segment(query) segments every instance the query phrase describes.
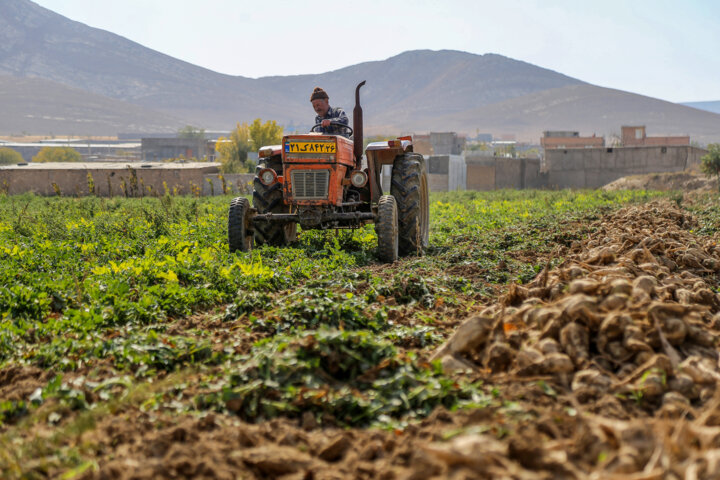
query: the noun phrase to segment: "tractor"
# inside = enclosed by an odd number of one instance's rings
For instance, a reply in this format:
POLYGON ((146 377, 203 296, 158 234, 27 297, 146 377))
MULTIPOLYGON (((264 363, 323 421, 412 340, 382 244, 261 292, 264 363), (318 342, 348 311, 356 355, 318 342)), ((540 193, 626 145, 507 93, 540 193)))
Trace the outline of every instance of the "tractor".
POLYGON ((339 123, 330 124, 347 129, 348 137, 314 132, 321 125, 315 125, 309 134, 284 135, 281 145, 261 147, 258 153, 259 160, 253 184, 252 207, 246 197, 237 197, 231 201, 228 219, 229 251, 248 251, 255 245, 285 246, 296 240, 298 223, 303 229, 353 229, 374 222, 378 240, 378 256, 381 261, 391 263, 397 260, 400 255, 419 254, 429 245, 429 205, 427 168, 423 156, 413 152, 412 137, 400 137, 395 140, 369 143, 363 156, 363 115, 360 103, 360 90, 364 81, 355 88, 355 106, 353 112, 353 128, 339 123), (384 165, 392 165, 390 192, 382 192, 381 173, 384 165))

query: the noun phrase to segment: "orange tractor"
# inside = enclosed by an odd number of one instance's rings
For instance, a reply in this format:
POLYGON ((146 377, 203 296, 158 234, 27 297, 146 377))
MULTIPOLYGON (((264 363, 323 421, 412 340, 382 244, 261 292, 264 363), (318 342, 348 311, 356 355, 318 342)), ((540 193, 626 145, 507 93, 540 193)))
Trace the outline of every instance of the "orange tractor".
POLYGON ((255 177, 252 206, 246 197, 237 197, 231 201, 228 220, 229 251, 249 251, 253 245, 286 245, 295 240, 298 224, 304 229, 327 229, 356 228, 374 222, 378 240, 378 257, 385 262, 392 262, 402 255, 422 252, 428 246, 429 224, 428 173, 422 156, 413 152, 412 137, 401 137, 396 140, 369 143, 363 157, 363 124, 359 93, 364 81, 356 86, 352 128, 341 124, 332 124, 347 129, 348 136, 312 133, 283 136, 282 145, 262 147, 259 151, 259 163, 255 177), (382 191, 381 174, 383 165, 392 165, 390 193, 382 191))

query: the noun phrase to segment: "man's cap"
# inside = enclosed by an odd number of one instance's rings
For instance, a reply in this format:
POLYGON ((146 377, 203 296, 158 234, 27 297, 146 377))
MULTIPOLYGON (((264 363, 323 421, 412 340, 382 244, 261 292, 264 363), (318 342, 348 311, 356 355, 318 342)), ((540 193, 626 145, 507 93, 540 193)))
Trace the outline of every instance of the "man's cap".
POLYGON ((311 103, 313 100, 322 99, 329 99, 329 97, 325 91, 320 87, 316 87, 311 95, 310 99, 311 103))

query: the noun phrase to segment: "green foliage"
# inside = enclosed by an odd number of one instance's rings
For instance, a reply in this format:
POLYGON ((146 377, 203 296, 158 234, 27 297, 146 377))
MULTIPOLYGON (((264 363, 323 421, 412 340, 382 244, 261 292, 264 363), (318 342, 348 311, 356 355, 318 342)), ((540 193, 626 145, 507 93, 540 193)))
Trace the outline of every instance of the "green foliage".
POLYGON ((250 136, 250 130, 247 123, 237 123, 236 127, 230 134, 230 138, 220 137, 217 141, 216 146, 217 158, 221 165, 222 173, 240 173, 249 171, 249 166, 247 162, 247 153, 252 150, 252 146, 250 136))
MULTIPOLYGON (((333 423, 359 425, 425 415, 436 405, 454 407, 482 400, 472 386, 455 384, 432 366, 421 365, 393 348, 428 348, 442 341, 443 308, 453 308, 453 315, 463 315, 458 306, 488 299, 488 284, 530 280, 543 267, 517 258, 522 251, 547 252, 581 238, 588 230, 567 227, 575 223, 588 224, 605 210, 658 195, 646 192, 500 192, 457 192, 431 195, 431 246, 426 256, 404 260, 403 269, 392 276, 386 269, 364 268, 376 264, 374 226, 340 234, 304 230, 296 244, 286 248, 262 247, 249 253, 229 254, 226 234, 229 197, 193 197, 127 198, 7 196, 0 203, 0 369, 9 364, 29 364, 74 378, 89 371, 131 379, 127 383, 188 371, 213 372, 193 403, 172 385, 148 403, 152 408, 229 410, 249 419, 298 414, 306 409, 333 423), (248 357, 248 337, 262 340, 248 357), (205 318, 197 329, 189 319, 205 318)), ((126 387, 116 385, 96 392, 88 379, 76 385, 66 378, 50 384, 29 402, 0 402, 0 418, 9 423, 35 411, 39 402, 58 402, 65 407, 83 409, 113 397, 109 393, 126 387)))
POLYGON ((0 165, 7 165, 21 163, 24 161, 20 153, 10 148, 5 147, 0 149, 0 165))
POLYGON ((701 158, 701 170, 709 177, 714 176, 718 178, 718 188, 720 191, 720 144, 712 143, 707 146, 708 153, 701 158))
POLYGON ((490 151, 492 150, 492 146, 485 142, 475 142, 467 145, 465 149, 468 151, 490 151))
POLYGON ((80 154, 71 147, 44 147, 39 152, 31 161, 39 163, 50 162, 79 162, 83 159, 80 154))
POLYGON ((222 137, 218 139, 216 145, 217 157, 221 164, 222 173, 240 173, 252 171, 253 166, 248 160, 248 152, 255 151, 264 146, 280 144, 284 130, 273 121, 267 121, 263 124, 261 119, 257 118, 249 125, 245 123, 237 123, 236 127, 230 134, 229 138, 222 137))
POLYGON ((339 292, 328 289, 325 282, 311 282, 307 285, 297 290, 285 298, 275 317, 263 320, 256 320, 255 324, 256 328, 263 329, 271 328, 275 332, 281 332, 293 329, 314 329, 324 326, 354 330, 365 330, 378 331, 386 327, 385 312, 381 310, 371 311, 367 301, 364 297, 348 292, 339 292))
POLYGON ((252 148, 257 151, 264 146, 277 145, 281 143, 283 134, 283 128, 277 125, 275 121, 268 120, 263 124, 261 119, 256 118, 249 127, 249 132, 252 148))
POLYGON ((508 144, 510 145, 495 146, 493 155, 496 156, 511 158, 517 158, 517 153, 516 148, 514 144, 508 144))
POLYGON ((418 302, 430 307, 434 304, 434 298, 430 288, 425 278, 415 273, 404 272, 397 275, 393 278, 392 284, 379 288, 378 293, 384 297, 393 297, 399 304, 410 304, 418 302))
POLYGON ((440 369, 427 364, 421 364, 412 356, 400 356, 389 342, 375 339, 370 332, 350 332, 323 329, 294 337, 279 336, 270 341, 261 343, 254 349, 252 359, 237 371, 228 372, 219 392, 196 397, 196 407, 203 409, 212 408, 234 412, 246 420, 257 421, 279 415, 299 416, 305 412, 313 412, 324 422, 352 426, 365 425, 401 417, 424 417, 439 405, 450 408, 469 403, 476 405, 488 400, 472 385, 460 384, 442 374, 440 369))
POLYGON ((178 138, 187 139, 205 140, 205 129, 198 128, 190 125, 186 125, 185 127, 178 129, 177 136, 178 138))
POLYGON ((0 426, 4 423, 11 423, 17 419, 25 416, 28 412, 28 406, 26 402, 21 400, 20 401, 14 400, 2 400, 0 403, 0 426))

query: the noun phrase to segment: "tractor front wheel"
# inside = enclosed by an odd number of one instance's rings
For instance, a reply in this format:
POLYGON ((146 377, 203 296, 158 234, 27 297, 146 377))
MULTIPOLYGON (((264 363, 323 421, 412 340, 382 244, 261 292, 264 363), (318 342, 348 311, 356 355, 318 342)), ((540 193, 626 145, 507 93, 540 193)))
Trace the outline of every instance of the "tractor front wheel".
POLYGON ((231 203, 228 218, 228 239, 230 252, 241 251, 246 252, 252 250, 253 237, 249 229, 249 216, 250 204, 246 197, 236 197, 231 203))
POLYGON ((392 263, 398 259, 399 238, 398 231, 398 211, 395 199, 392 195, 384 195, 380 197, 378 204, 378 215, 375 227, 378 239, 378 256, 382 262, 392 263))
MULTIPOLYGON (((253 205, 260 214, 269 213, 289 213, 284 203, 283 198, 282 184, 276 182, 269 186, 264 185, 257 176, 255 178, 253 184, 254 189, 253 194, 253 205)), ((273 246, 284 246, 296 240, 297 236, 297 224, 293 223, 287 223, 283 224, 266 222, 259 222, 255 227, 255 243, 258 245, 267 244, 273 246)))
POLYGON ((424 158, 420 154, 412 153, 407 153, 396 158, 393 165, 391 180, 391 193, 397 202, 399 223, 399 250, 403 255, 416 253, 420 255, 429 245, 429 192, 427 172, 424 158))

